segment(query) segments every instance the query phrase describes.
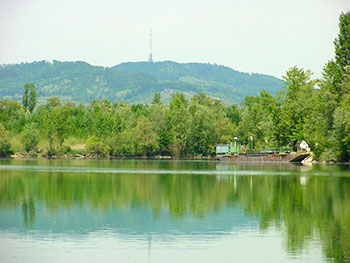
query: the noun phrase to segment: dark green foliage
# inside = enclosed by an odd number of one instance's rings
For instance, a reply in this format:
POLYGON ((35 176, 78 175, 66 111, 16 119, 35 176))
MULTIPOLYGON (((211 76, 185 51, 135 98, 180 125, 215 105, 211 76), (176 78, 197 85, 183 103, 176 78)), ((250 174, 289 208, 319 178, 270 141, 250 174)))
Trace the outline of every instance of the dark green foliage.
POLYGON ((35 87, 33 83, 28 83, 24 85, 24 91, 25 89, 22 99, 22 104, 25 110, 29 110, 30 114, 33 111, 37 103, 37 93, 35 89, 35 87))
MULTIPOLYGON (((153 63, 126 63, 110 68, 99 67, 90 65, 84 62, 64 62, 54 61, 51 63, 43 61, 39 62, 0 66, 0 97, 8 99, 21 100, 23 85, 28 82, 35 82, 39 98, 38 103, 43 104, 50 96, 57 96, 63 101, 74 101, 88 103, 94 99, 101 100, 106 98, 112 101, 116 100, 126 103, 151 103, 154 95, 162 92, 164 101, 170 101, 172 92, 184 92, 188 96, 203 92, 211 96, 220 98, 229 103, 242 101, 246 95, 257 95, 261 89, 266 89, 273 94, 282 87, 283 81, 267 75, 241 73, 226 67, 199 63, 182 64, 168 61, 153 63)), ((23 104, 27 109, 29 105, 29 89, 26 97, 23 97, 23 104)))
POLYGON ((156 93, 154 96, 153 101, 152 99, 152 104, 159 104, 161 101, 161 94, 160 93, 156 93))
POLYGON ((22 98, 22 104, 25 109, 28 109, 29 103, 29 92, 31 84, 25 84, 24 87, 24 94, 22 98))
POLYGON ((169 148, 169 147, 171 140, 171 136, 167 130, 165 130, 158 134, 159 138, 158 144, 160 149, 159 151, 160 155, 170 155, 169 148))

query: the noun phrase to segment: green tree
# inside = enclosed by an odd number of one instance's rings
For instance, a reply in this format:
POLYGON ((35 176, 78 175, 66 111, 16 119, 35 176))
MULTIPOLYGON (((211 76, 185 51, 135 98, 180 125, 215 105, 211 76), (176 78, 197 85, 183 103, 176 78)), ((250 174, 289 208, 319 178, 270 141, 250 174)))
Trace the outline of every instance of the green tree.
POLYGON ((24 109, 19 102, 15 101, 4 100, 0 100, 0 123, 2 123, 7 130, 10 131, 20 132, 25 124, 26 118, 25 110, 24 109))
POLYGON ((95 135, 103 140, 108 137, 112 135, 116 129, 116 121, 113 108, 111 104, 108 100, 104 100, 100 101, 94 100, 87 108, 88 112, 87 115, 87 119, 89 127, 89 133, 95 135))
POLYGON ((320 89, 314 93, 314 97, 312 105, 313 111, 310 115, 310 120, 305 133, 309 140, 313 140, 313 148, 317 159, 323 160, 346 161, 350 160, 348 149, 348 130, 346 121, 348 120, 347 114, 348 96, 350 88, 350 12, 340 14, 339 21, 339 33, 334 42, 335 46, 335 61, 329 61, 325 66, 323 70, 323 78, 319 83, 320 89))
POLYGON ((215 119, 222 117, 218 116, 214 113, 214 101, 205 95, 203 94, 196 94, 192 99, 189 106, 189 110, 191 117, 189 122, 188 137, 188 148, 187 150, 189 154, 199 155, 203 155, 207 156, 213 153, 215 146, 216 141, 215 124, 215 119))
POLYGON ((160 93, 156 93, 153 98, 152 103, 153 104, 157 104, 161 103, 161 94, 160 93))
MULTIPOLYGON (((276 98, 272 97, 267 91, 261 91, 258 97, 249 96, 245 98, 244 106, 241 110, 240 115, 241 120, 239 123, 238 130, 236 134, 243 143, 250 148, 252 148, 251 141, 250 137, 253 136, 254 146, 254 151, 260 151, 264 148, 274 146, 276 146, 276 142, 282 144, 284 143, 282 139, 278 140, 279 138, 275 139, 274 132, 278 127, 275 123, 281 123, 280 116, 280 107, 277 102, 276 98)), ((282 137, 282 133, 279 132, 278 135, 282 137)))
POLYGON ((169 145, 171 151, 173 155, 178 156, 184 154, 187 144, 188 134, 190 123, 190 115, 188 109, 188 102, 183 93, 178 94, 174 94, 167 112, 168 121, 167 126, 171 135, 171 145, 169 145))
POLYGON ((226 114, 227 116, 233 124, 238 125, 241 120, 240 112, 239 111, 237 106, 233 104, 234 105, 227 106, 226 110, 226 114))
POLYGON ((49 153, 56 153, 58 149, 62 147, 65 139, 71 134, 71 128, 69 119, 71 114, 68 107, 63 107, 58 99, 54 98, 50 98, 47 104, 42 108, 38 109, 40 116, 40 128, 42 133, 47 139, 49 143, 49 153))
POLYGON ((335 110, 334 115, 334 122, 332 138, 334 141, 333 148, 335 149, 336 159, 334 160, 346 161, 350 161, 350 94, 348 94, 343 98, 341 106, 335 110))
POLYGON ((156 133, 152 128, 151 121, 150 123, 149 119, 144 116, 140 116, 137 121, 137 123, 132 132, 135 144, 136 154, 139 155, 153 155, 157 152, 159 148, 158 141, 158 137, 156 133))
POLYGON ((166 110, 167 106, 165 106, 161 103, 157 104, 155 104, 150 107, 148 117, 152 127, 152 131, 154 131, 157 135, 158 139, 159 151, 158 153, 162 155, 169 155, 169 147, 171 139, 171 134, 170 136, 169 130, 167 126, 167 121, 166 110))
POLYGON ((59 98, 55 96, 50 97, 47 101, 47 105, 52 107, 56 107, 61 106, 61 102, 59 98))
POLYGON ((286 76, 283 77, 285 81, 286 86, 280 97, 280 107, 275 108, 274 116, 275 136, 276 140, 278 141, 280 146, 292 146, 295 151, 298 141, 305 139, 304 134, 304 126, 307 121, 307 118, 314 108, 313 101, 314 86, 316 81, 311 80, 312 71, 300 69, 293 67, 287 71, 286 76))
POLYGON ((115 136, 114 141, 113 148, 112 146, 113 151, 113 155, 120 156, 133 156, 136 154, 134 133, 132 129, 124 129, 124 130, 115 136))

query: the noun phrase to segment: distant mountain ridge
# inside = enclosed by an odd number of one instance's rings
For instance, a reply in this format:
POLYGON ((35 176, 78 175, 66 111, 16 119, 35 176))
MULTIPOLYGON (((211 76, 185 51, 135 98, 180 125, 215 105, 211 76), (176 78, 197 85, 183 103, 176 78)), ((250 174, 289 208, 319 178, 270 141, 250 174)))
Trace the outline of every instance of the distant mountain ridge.
POLYGON ((34 83, 38 90, 39 102, 44 103, 50 96, 57 96, 63 101, 73 100, 77 102, 88 103, 95 99, 102 99, 106 98, 112 101, 118 101, 126 103, 150 103, 155 93, 162 93, 162 99, 166 101, 170 99, 172 92, 184 92, 188 97, 200 92, 212 97, 218 98, 227 103, 238 103, 244 100, 245 95, 258 95, 259 91, 263 89, 274 95, 285 83, 281 80, 269 75, 243 73, 224 66, 201 63, 177 63, 172 61, 154 62, 127 62, 111 67, 93 66, 83 61, 71 62, 62 62, 54 60, 53 62, 44 61, 0 66, 0 97, 4 99, 21 100, 25 83, 34 83))

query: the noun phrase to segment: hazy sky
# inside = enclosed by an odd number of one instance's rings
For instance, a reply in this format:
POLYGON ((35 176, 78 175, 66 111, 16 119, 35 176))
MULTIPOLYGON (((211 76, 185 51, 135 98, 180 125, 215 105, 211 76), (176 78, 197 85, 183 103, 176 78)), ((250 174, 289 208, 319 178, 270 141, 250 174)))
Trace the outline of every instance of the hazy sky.
POLYGON ((149 29, 153 29, 153 61, 173 60, 179 62, 209 62, 228 66, 240 71, 264 73, 280 77, 292 66, 296 65, 314 71, 316 77, 321 76, 322 68, 327 61, 334 57, 333 39, 338 35, 338 18, 341 12, 350 11, 350 0, 185 0, 164 0, 160 1, 130 0, 53 0, 0 0, 0 64, 50 60, 71 61, 82 60, 94 65, 110 66, 128 61, 146 61, 149 53, 149 29))

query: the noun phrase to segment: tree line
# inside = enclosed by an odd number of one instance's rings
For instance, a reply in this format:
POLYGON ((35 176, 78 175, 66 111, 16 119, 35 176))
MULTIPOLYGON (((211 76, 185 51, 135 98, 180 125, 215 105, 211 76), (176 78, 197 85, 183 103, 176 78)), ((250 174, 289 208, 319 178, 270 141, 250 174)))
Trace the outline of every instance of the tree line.
POLYGON ((74 152, 74 145, 86 145, 85 152, 96 155, 131 156, 151 156, 160 155, 183 156, 207 156, 215 154, 215 144, 220 143, 227 143, 235 137, 239 138, 247 148, 256 151, 272 147, 289 147, 294 151, 299 141, 306 140, 315 154, 315 158, 319 160, 350 161, 350 12, 340 14, 339 21, 339 33, 334 42, 335 48, 335 59, 328 62, 323 69, 323 78, 313 80, 311 71, 295 67, 290 68, 283 78, 285 82, 284 88, 276 97, 264 90, 257 96, 247 96, 244 102, 238 105, 228 105, 202 94, 197 94, 188 100, 183 93, 174 93, 168 105, 161 103, 161 93, 156 94, 151 105, 134 104, 130 105, 105 99, 100 101, 96 100, 87 105, 68 102, 64 104, 56 97, 49 98, 46 104, 36 107, 36 92, 33 84, 26 84, 22 104, 16 101, 0 100, 0 155, 16 152, 56 154, 74 152))

